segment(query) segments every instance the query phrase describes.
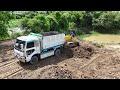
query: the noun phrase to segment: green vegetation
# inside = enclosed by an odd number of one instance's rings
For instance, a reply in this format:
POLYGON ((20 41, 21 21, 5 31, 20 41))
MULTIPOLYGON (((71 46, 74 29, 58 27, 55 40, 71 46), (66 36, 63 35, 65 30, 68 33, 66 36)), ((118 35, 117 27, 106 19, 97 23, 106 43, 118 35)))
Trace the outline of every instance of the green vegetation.
POLYGON ((0 38, 3 39, 9 36, 7 27, 9 27, 7 25, 9 20, 14 18, 14 14, 13 16, 12 13, 8 11, 0 11, 0 38))
MULTIPOLYGON (((99 33, 108 34, 120 34, 120 12, 118 11, 115 12, 111 11, 48 11, 44 12, 42 11, 40 12, 36 11, 32 11, 19 14, 14 14, 14 12, 10 11, 0 11, 0 40, 10 39, 11 37, 8 32, 8 28, 13 28, 18 27, 22 28, 26 30, 22 35, 25 35, 31 33, 29 32, 37 33, 51 31, 57 31, 62 32, 66 34, 68 34, 72 31, 70 30, 74 30, 75 32, 79 37, 79 39, 83 39, 81 38, 92 35, 99 35, 99 33)), ((11 36, 14 38, 15 38, 20 35, 18 34, 11 36)))
POLYGON ((10 20, 9 21, 8 26, 12 28, 13 26, 13 28, 16 27, 20 27, 21 23, 21 20, 23 19, 12 19, 10 20))

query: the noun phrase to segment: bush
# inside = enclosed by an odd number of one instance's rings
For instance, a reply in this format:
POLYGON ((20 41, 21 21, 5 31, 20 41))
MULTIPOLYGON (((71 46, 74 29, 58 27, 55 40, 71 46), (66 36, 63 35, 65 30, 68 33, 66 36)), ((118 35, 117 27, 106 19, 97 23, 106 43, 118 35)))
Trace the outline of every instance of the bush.
POLYGON ((14 18, 13 14, 9 11, 0 11, 0 38, 4 39, 5 38, 9 37, 8 30, 8 26, 7 26, 9 22, 8 23, 9 20, 14 18))
POLYGON ((35 17, 33 18, 37 21, 32 24, 36 27, 34 28, 36 28, 40 30, 44 30, 46 32, 50 30, 50 25, 49 21, 48 21, 46 16, 42 15, 38 15, 35 17))
POLYGON ((28 23, 29 19, 25 17, 25 19, 24 17, 21 21, 21 27, 25 29, 28 29, 28 23))
POLYGON ((115 24, 119 23, 117 21, 117 19, 115 23, 116 14, 118 13, 112 12, 103 12, 103 14, 102 12, 98 18, 93 18, 93 25, 94 29, 98 29, 99 32, 106 33, 114 33, 114 29, 117 28, 115 24))
POLYGON ((8 30, 7 31, 7 26, 3 23, 0 21, 0 38, 5 39, 3 38, 9 37, 8 30))

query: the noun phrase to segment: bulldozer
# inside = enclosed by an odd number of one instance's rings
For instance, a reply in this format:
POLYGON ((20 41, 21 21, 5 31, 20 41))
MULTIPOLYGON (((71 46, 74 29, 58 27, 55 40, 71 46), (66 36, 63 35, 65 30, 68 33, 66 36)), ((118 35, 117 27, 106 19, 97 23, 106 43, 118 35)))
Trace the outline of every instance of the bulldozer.
POLYGON ((71 48, 73 48, 79 46, 79 44, 77 36, 73 35, 75 34, 73 33, 69 35, 66 35, 65 38, 65 46, 71 48))

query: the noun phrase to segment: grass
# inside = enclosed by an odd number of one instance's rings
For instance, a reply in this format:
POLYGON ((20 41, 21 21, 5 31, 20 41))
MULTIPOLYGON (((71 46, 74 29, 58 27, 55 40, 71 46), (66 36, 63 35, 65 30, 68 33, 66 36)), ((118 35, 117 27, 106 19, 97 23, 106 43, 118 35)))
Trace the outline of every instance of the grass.
POLYGON ((100 33, 93 31, 92 31, 88 34, 84 34, 78 35, 78 39, 80 40, 84 40, 84 38, 91 36, 96 36, 100 35, 100 33))
POLYGON ((78 39, 80 40, 84 40, 87 41, 101 45, 103 45, 103 46, 107 44, 119 44, 120 42, 120 34, 102 34, 97 32, 91 31, 90 34, 88 34, 78 35, 78 39))
POLYGON ((90 34, 93 35, 100 35, 100 33, 95 31, 90 31, 90 34))
POLYGON ((116 35, 106 34, 98 34, 100 35, 95 36, 97 35, 92 35, 88 37, 84 37, 83 40, 90 41, 95 43, 104 44, 116 44, 120 43, 120 35, 116 35))
POLYGON ((85 37, 89 37, 91 35, 89 34, 85 34, 83 35, 78 35, 78 39, 80 40, 84 40, 85 37))

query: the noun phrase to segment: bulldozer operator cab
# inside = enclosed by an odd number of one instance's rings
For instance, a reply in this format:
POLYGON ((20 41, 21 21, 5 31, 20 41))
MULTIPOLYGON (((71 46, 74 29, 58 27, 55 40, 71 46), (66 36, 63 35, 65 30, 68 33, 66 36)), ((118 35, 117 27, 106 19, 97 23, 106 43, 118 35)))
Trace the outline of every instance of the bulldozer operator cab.
POLYGON ((75 35, 76 34, 72 31, 70 34, 71 37, 74 37, 75 35))

